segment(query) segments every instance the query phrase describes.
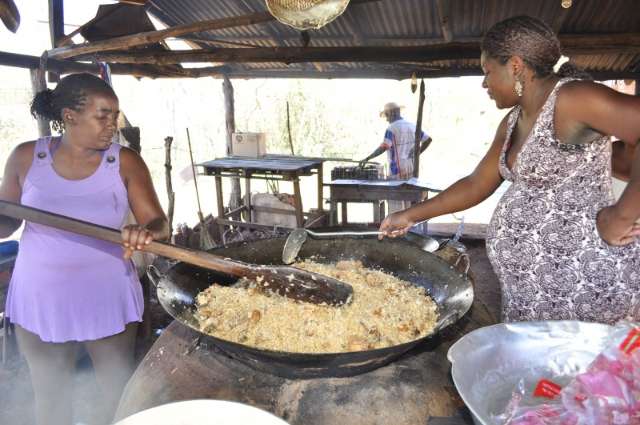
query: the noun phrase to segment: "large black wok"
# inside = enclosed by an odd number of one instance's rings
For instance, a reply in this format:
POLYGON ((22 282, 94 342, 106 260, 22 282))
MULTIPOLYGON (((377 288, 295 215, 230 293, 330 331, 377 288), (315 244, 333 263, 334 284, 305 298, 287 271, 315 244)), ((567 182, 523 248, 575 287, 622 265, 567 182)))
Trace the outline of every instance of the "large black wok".
MULTIPOLYGON (((331 240, 307 240, 300 251, 299 258, 315 256, 314 261, 333 262, 346 259, 358 259, 367 267, 381 269, 409 282, 424 287, 439 306, 439 320, 433 334, 400 345, 379 349, 356 352, 329 354, 307 354, 280 352, 258 349, 200 333, 200 345, 214 345, 236 359, 257 370, 288 378, 341 377, 352 376, 375 369, 388 363, 456 321, 466 313, 473 301, 473 287, 466 275, 461 274, 440 258, 422 250, 413 243, 402 239, 378 241, 376 238, 339 238, 331 240)), ((197 331, 198 327, 193 315, 196 295, 214 282, 232 284, 235 278, 182 263, 170 267, 164 276, 150 268, 149 275, 157 287, 158 299, 168 313, 183 324, 197 331)), ((281 264, 281 256, 285 238, 274 238, 236 244, 210 251, 216 254, 243 261, 260 264, 281 264)))

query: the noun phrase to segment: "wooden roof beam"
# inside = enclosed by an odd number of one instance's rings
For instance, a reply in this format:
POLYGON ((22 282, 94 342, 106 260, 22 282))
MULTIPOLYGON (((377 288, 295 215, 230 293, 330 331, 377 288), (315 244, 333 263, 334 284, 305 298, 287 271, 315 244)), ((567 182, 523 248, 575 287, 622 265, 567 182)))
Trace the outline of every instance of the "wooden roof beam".
POLYGON ((479 57, 480 52, 478 43, 468 44, 454 44, 411 47, 300 47, 254 48, 249 49, 241 48, 225 48, 205 50, 178 50, 160 53, 132 52, 108 52, 84 56, 85 59, 91 59, 113 63, 138 63, 171 64, 186 62, 198 62, 249 63, 272 62, 294 63, 311 62, 385 62, 408 61, 422 62, 438 60, 447 60, 473 58, 479 57))
POLYGON ((355 45, 362 46, 366 44, 366 40, 358 24, 352 14, 350 6, 339 18, 346 27, 351 34, 352 35, 352 39, 355 45))
POLYGON ((445 42, 453 42, 453 35, 450 24, 450 5, 449 0, 436 0, 436 6, 442 34, 445 42))
MULTIPOLYGON (((127 64, 111 64, 111 70, 113 74, 130 75, 137 77, 160 78, 197 78, 211 76, 220 76, 231 69, 227 66, 222 66, 199 68, 182 68, 170 66, 135 65, 127 64)), ((98 65, 91 63, 87 63, 64 60, 48 59, 46 62, 46 70, 62 74, 85 72, 95 74, 100 72, 98 65)), ((0 51, 0 65, 31 69, 37 69, 40 64, 40 57, 18 54, 0 51)))
POLYGON ((61 59, 98 52, 118 50, 138 46, 152 44, 159 42, 169 37, 177 37, 198 32, 209 31, 256 24, 273 21, 275 19, 269 12, 261 12, 235 17, 209 20, 172 27, 162 30, 145 32, 126 36, 117 37, 106 40, 65 47, 55 48, 48 51, 49 58, 61 59))
MULTIPOLYGON (((561 42, 562 47, 576 48, 576 45, 600 47, 604 49, 610 46, 616 46, 628 44, 632 47, 640 44, 640 33, 606 33, 576 34, 566 33, 557 35, 561 42)), ((366 38, 369 42, 377 44, 394 42, 403 43, 420 43, 421 46, 443 44, 443 40, 439 38, 409 37, 396 36, 374 36, 366 38)), ((210 43, 232 43, 239 44, 242 42, 254 42, 263 38, 258 36, 239 36, 235 37, 222 37, 210 41, 210 43)), ((481 43, 482 37, 459 37, 454 40, 458 43, 481 43)), ((321 36, 322 40, 329 41, 344 41, 344 37, 338 36, 321 36)), ((297 40, 298 36, 282 37, 283 40, 297 40)), ((253 46, 247 45, 247 47, 260 47, 258 46, 253 46)), ((199 41, 206 42, 204 39, 199 41)))
MULTIPOLYGON (((397 62, 408 61, 421 63, 442 60, 477 59, 480 55, 480 42, 454 42, 414 46, 397 47, 383 46, 351 47, 305 47, 247 48, 226 48, 195 50, 177 50, 165 52, 109 52, 83 56, 86 59, 97 60, 113 63, 135 63, 174 64, 184 62, 261 63, 268 62, 296 63, 309 62, 397 62)), ((640 54, 640 33, 622 33, 620 34, 603 34, 596 37, 577 34, 561 36, 564 47, 563 54, 572 55, 622 54, 640 54)))
MULTIPOLYGON (((284 69, 239 70, 231 70, 226 74, 229 78, 236 79, 267 78, 289 78, 312 79, 348 79, 377 78, 403 80, 410 78, 411 72, 415 71, 417 78, 435 78, 469 76, 482 76, 482 70, 478 67, 471 67, 467 68, 433 69, 423 71, 419 70, 408 70, 363 69, 339 70, 331 70, 323 72, 315 72, 307 70, 301 70, 299 71, 284 69)), ((618 79, 640 79, 640 72, 618 71, 609 71, 587 70, 595 79, 600 81, 618 79)), ((222 76, 217 76, 214 78, 222 78, 222 76)))
MULTIPOLYGON (((169 37, 173 37, 200 32, 210 31, 257 24, 274 21, 275 19, 268 11, 253 13, 241 16, 208 20, 176 26, 162 30, 146 32, 108 39, 91 43, 61 47, 52 49, 48 51, 49 58, 63 59, 92 53, 117 50, 157 43, 169 37)), ((377 2, 382 0, 351 0, 353 4, 377 2)))

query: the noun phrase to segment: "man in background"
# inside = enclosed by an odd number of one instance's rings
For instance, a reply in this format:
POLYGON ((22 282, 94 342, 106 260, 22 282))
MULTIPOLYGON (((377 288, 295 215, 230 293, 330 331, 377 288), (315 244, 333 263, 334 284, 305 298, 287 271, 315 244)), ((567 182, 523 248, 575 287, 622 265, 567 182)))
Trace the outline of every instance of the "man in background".
MULTIPOLYGON (((415 136, 416 125, 403 119, 400 112, 401 106, 393 102, 384 105, 384 109, 380 112, 380 116, 385 118, 389 123, 382 144, 368 156, 360 162, 360 166, 364 166, 366 162, 378 156, 386 151, 388 158, 388 166, 387 179, 402 180, 413 178, 414 164, 415 136)), ((400 201, 389 201, 389 213, 401 210, 409 207, 411 203, 400 201)), ((421 134, 421 141, 419 154, 425 151, 433 140, 423 131, 421 134)))

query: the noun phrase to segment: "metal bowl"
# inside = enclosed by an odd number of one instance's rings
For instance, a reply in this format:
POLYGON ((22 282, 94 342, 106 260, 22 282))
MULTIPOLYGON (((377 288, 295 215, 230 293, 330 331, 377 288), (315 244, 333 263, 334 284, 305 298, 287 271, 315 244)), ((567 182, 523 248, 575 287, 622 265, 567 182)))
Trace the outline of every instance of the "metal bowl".
POLYGON ((150 424, 159 425, 197 425, 214 423, 218 425, 233 425, 237 424, 254 425, 288 425, 285 421, 267 412, 245 404, 228 401, 200 399, 174 402, 158 406, 139 412, 116 423, 115 425, 146 425, 150 424))
MULTIPOLYGON (((451 347, 447 356, 452 365, 452 377, 459 394, 471 412, 476 424, 489 425, 499 424, 493 416, 503 413, 514 391, 522 382, 527 393, 531 393, 537 382, 542 378, 550 379, 561 385, 568 383, 575 375, 584 371, 596 356, 605 349, 613 327, 602 324, 573 321, 543 321, 500 324, 478 329, 464 336, 451 347)), ((533 401, 525 398, 523 404, 533 401)))

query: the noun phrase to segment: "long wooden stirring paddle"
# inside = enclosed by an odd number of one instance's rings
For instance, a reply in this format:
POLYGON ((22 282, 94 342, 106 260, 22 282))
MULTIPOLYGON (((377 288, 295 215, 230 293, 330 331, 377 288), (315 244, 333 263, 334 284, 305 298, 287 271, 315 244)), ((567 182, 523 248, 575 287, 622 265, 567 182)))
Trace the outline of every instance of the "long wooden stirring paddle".
MULTIPOLYGON (((336 307, 350 302, 353 292, 352 286, 329 277, 288 266, 255 265, 225 258, 202 251, 198 251, 160 242, 154 241, 145 246, 142 250, 234 276, 247 278, 256 281, 260 289, 281 295, 295 300, 318 304, 325 303, 336 307)), ((111 242, 121 244, 121 231, 41 210, 5 201, 0 201, 0 215, 16 218, 111 242)))

